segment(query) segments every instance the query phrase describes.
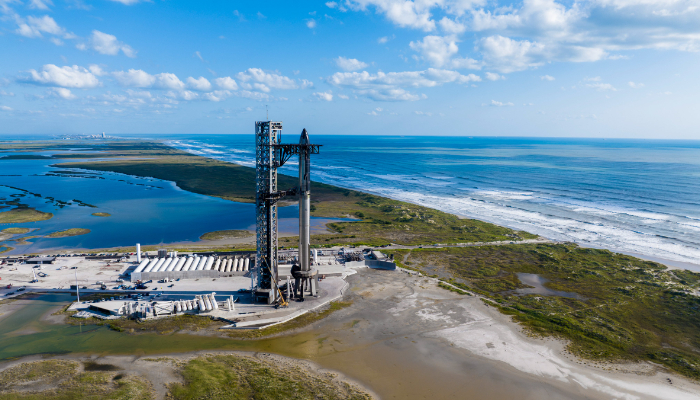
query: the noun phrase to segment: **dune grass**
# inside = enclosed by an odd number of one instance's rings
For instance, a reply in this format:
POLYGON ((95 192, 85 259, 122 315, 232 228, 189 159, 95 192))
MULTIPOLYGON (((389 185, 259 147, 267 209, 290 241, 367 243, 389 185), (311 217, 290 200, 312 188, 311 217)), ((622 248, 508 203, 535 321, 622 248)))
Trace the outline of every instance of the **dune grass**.
POLYGON ((220 230, 206 233, 200 236, 199 240, 219 240, 235 238, 243 238, 255 236, 254 232, 245 230, 220 230))
POLYGON ((44 237, 49 238, 61 238, 75 236, 84 235, 90 233, 90 229, 78 228, 73 228, 51 233, 44 236, 44 237))
POLYGON ((700 379, 700 299, 691 293, 700 287, 700 274, 689 271, 668 270, 662 265, 605 250, 582 248, 572 244, 550 245, 516 245, 437 249, 395 250, 405 264, 428 275, 439 276, 457 286, 482 295, 494 301, 502 312, 511 315, 536 335, 552 335, 569 340, 568 350, 584 358, 598 360, 642 360, 656 362, 693 379, 700 379), (515 296, 510 290, 523 286, 516 276, 518 272, 538 274, 550 281, 544 285, 549 289, 578 293, 583 300, 556 296, 532 295, 515 296))

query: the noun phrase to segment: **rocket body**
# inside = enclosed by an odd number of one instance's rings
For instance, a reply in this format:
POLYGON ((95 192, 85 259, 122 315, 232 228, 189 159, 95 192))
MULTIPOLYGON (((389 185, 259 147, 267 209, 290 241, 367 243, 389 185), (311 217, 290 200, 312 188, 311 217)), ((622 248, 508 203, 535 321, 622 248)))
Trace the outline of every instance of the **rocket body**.
POLYGON ((301 271, 308 271, 311 269, 310 262, 310 253, 309 249, 310 243, 310 158, 309 139, 307 131, 304 129, 301 134, 300 143, 302 146, 300 150, 299 171, 299 264, 301 271))

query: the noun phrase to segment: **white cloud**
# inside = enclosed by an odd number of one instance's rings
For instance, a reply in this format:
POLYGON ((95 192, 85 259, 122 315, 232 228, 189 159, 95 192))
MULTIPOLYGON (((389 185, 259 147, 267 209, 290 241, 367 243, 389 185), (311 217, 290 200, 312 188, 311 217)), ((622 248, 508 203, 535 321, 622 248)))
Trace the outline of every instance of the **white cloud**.
POLYGON ((238 90, 238 86, 236 82, 233 78, 229 77, 222 77, 214 80, 215 84, 221 88, 227 90, 231 90, 233 91, 238 90))
POLYGON ((543 75, 545 76, 541 76, 541 80, 552 81, 556 80, 555 79, 555 78, 549 75, 543 75))
POLYGON ((203 94, 203 98, 210 101, 217 102, 222 101, 230 97, 232 93, 228 90, 217 90, 212 92, 203 94))
POLYGON ((380 115, 379 112, 380 114, 383 110, 383 109, 378 107, 371 111, 372 112, 366 113, 369 115, 376 116, 380 115))
POLYGON ((313 96, 320 100, 329 102, 332 101, 333 97, 332 91, 328 91, 326 92, 317 92, 313 93, 313 96))
POLYGON ((53 64, 47 64, 43 66, 41 73, 35 70, 29 70, 30 76, 22 80, 26 82, 44 85, 74 88, 92 88, 98 86, 100 83, 96 76, 87 69, 76 65, 70 66, 59 67, 53 64))
POLYGON ((511 102, 506 102, 506 103, 498 101, 492 100, 490 104, 491 106, 500 107, 509 106, 513 106, 515 105, 511 102))
MULTIPOLYGON (((90 47, 101 54, 110 55, 117 55, 120 51, 128 57, 132 58, 136 57, 136 52, 128 45, 117 40, 116 36, 95 30, 93 30, 90 40, 90 47)), ((86 46, 77 47, 82 50, 86 49, 86 46)))
POLYGON ((435 5, 436 1, 416 1, 416 2, 405 0, 348 0, 346 3, 350 9, 357 10, 367 10, 367 6, 374 6, 378 13, 384 14, 390 21, 399 26, 422 30, 427 32, 435 30, 436 23, 431 19, 430 8, 435 5))
POLYGON ((446 17, 444 17, 438 22, 442 30, 449 34, 460 34, 466 31, 467 27, 464 25, 446 17))
POLYGON ((628 84, 631 88, 635 88, 636 89, 641 88, 645 86, 643 83, 637 83, 629 81, 628 84))
POLYGON ((187 77, 187 86, 193 90, 202 91, 210 91, 212 87, 211 83, 205 78, 201 77, 196 79, 192 77, 187 77))
POLYGON ((102 76, 106 75, 106 71, 105 73, 100 66, 95 64, 91 64, 88 68, 92 74, 93 73, 96 76, 102 76))
POLYGON ((317 22, 313 19, 308 19, 306 22, 306 26, 311 29, 312 29, 316 28, 317 24, 317 22))
POLYGON ((296 81, 285 76, 273 73, 268 73, 258 68, 249 68, 248 70, 238 73, 236 76, 240 83, 241 87, 247 90, 257 90, 265 92, 269 92, 272 89, 295 89, 299 87, 296 81))
POLYGON ((349 59, 341 56, 335 59, 337 66, 346 71, 354 71, 366 68, 368 65, 367 63, 360 61, 356 59, 349 59))
MULTIPOLYGON (((154 87, 161 89, 169 90, 182 90, 185 88, 185 84, 174 74, 170 73, 161 73, 156 75, 155 76, 155 80, 154 87)), ((192 93, 185 96, 193 97, 197 94, 192 93)), ((188 98, 185 99, 189 100, 188 98)))
POLYGON ((69 100, 74 99, 77 97, 73 94, 72 94, 70 90, 65 88, 53 88, 49 90, 49 96, 61 98, 69 100))
POLYGON ((14 110, 10 107, 2 105, 0 105, 0 110, 5 111, 11 111, 14 110))
POLYGON ((7 92, 3 90, 0 90, 0 96, 6 96, 13 97, 16 95, 12 92, 7 92))
POLYGON ((334 86, 351 88, 358 94, 378 101, 414 101, 426 97, 419 95, 408 92, 403 88, 420 88, 440 86, 446 83, 459 83, 463 84, 481 81, 480 77, 473 74, 463 75, 455 71, 430 68, 424 71, 418 71, 396 72, 371 74, 366 71, 360 72, 337 72, 326 80, 334 86))
POLYGON ((428 112, 418 111, 414 111, 414 114, 417 115, 424 116, 428 116, 428 117, 432 116, 432 113, 428 112))
POLYGON ((349 100, 349 96, 341 94, 338 94, 337 97, 343 99, 347 100, 348 98, 349 100))
POLYGON ((128 71, 119 71, 112 74, 119 83, 124 86, 146 88, 144 87, 149 87, 155 83, 156 78, 142 70, 129 69, 128 71))
POLYGON ((387 36, 381 37, 377 39, 377 42, 380 44, 384 44, 391 40, 393 40, 395 37, 395 35, 390 36, 392 37, 387 36))
POLYGON ((587 84, 586 85, 587 87, 597 89, 595 90, 602 91, 617 91, 617 89, 610 84, 606 83, 595 82, 597 83, 587 84))
POLYGON ((45 10, 49 10, 50 6, 54 6, 51 0, 30 0, 28 7, 31 9, 45 10))
POLYGON ((338 7, 338 3, 334 1, 329 1, 331 2, 326 2, 325 5, 329 8, 333 9, 338 7))
POLYGON ((410 42, 409 45, 413 50, 419 52, 425 60, 435 67, 444 67, 459 50, 454 37, 444 37, 431 35, 423 38, 423 41, 410 42))
POLYGON ((199 51, 195 51, 195 56, 197 56, 202 62, 206 62, 205 61, 202 56, 200 52, 199 51))
POLYGON ((41 17, 28 16, 25 23, 20 17, 16 17, 18 24, 18 28, 15 32, 23 36, 30 38, 35 38, 42 37, 42 33, 45 33, 53 35, 66 35, 66 31, 56 23, 54 19, 46 15, 41 17))
POLYGON ((502 80, 506 79, 505 78, 505 77, 496 73, 488 72, 486 72, 485 75, 486 79, 493 81, 502 80))

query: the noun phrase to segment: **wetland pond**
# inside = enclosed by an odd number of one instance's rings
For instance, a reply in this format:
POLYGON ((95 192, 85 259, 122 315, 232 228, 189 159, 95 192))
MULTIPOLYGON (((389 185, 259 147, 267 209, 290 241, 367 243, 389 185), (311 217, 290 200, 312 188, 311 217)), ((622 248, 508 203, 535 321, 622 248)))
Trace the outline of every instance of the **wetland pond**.
POLYGON ((581 300, 585 298, 576 293, 572 292, 561 291, 550 289, 544 286, 549 281, 538 274, 524 273, 516 273, 517 277, 522 283, 532 287, 517 289, 512 292, 517 295, 522 295, 535 294, 545 296, 559 296, 581 300))

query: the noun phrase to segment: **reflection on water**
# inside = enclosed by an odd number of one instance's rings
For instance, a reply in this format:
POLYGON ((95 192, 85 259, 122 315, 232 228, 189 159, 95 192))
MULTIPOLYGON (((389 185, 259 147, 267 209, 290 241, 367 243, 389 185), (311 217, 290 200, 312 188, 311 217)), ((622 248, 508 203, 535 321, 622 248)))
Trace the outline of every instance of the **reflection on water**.
POLYGON ((513 292, 519 295, 536 294, 546 296, 557 296, 578 299, 582 301, 583 297, 576 293, 570 292, 553 290, 545 287, 544 284, 549 281, 537 274, 523 273, 516 273, 518 279, 524 284, 533 287, 529 288, 523 288, 514 290, 513 292))

